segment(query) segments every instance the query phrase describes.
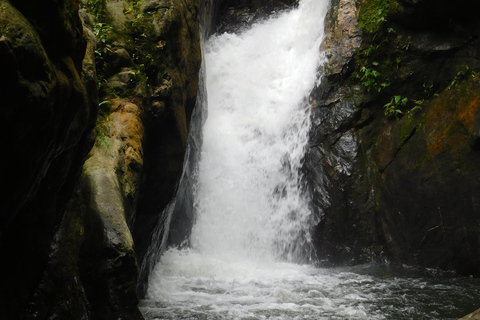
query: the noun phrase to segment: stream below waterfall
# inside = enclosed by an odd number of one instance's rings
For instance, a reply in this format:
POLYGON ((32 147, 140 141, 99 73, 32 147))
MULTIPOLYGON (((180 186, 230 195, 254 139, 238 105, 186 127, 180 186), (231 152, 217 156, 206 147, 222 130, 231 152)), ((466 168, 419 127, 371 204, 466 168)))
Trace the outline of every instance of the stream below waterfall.
POLYGON ((456 319, 472 311, 478 307, 480 281, 476 279, 454 277, 450 274, 432 270, 419 270, 406 266, 396 266, 385 264, 370 264, 347 268, 322 269, 311 266, 286 263, 262 263, 250 261, 228 261, 187 250, 182 251, 170 250, 163 257, 152 278, 147 300, 141 302, 140 307, 146 319, 232 320, 237 319, 251 320, 262 319, 278 320, 283 319, 396 319, 427 320, 456 319))
POLYGON ((308 142, 310 123, 309 93, 319 80, 318 71, 323 59, 319 48, 324 35, 323 21, 327 10, 327 0, 301 0, 298 7, 255 24, 240 34, 213 35, 205 44, 205 63, 208 100, 208 116, 203 129, 203 142, 198 171, 195 175, 195 222, 187 249, 170 248, 164 253, 150 276, 147 295, 139 306, 146 319, 427 319, 456 319, 480 307, 480 281, 434 270, 422 270, 385 263, 373 263, 354 267, 325 269, 316 267, 309 229, 318 218, 311 215, 300 169, 308 142))

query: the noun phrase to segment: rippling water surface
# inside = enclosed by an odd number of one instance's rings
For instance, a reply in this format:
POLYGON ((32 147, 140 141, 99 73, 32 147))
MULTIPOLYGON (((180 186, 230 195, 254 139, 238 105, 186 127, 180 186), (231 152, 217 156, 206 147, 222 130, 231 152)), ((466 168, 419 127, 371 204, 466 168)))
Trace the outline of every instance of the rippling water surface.
POLYGON ((141 309, 147 319, 322 319, 456 319, 476 309, 480 304, 480 283, 478 279, 456 277, 433 270, 416 270, 410 267, 372 264, 349 268, 322 269, 310 266, 275 262, 231 261, 221 260, 188 250, 170 250, 164 256, 153 277, 155 284, 150 286, 148 298, 141 303, 141 309))

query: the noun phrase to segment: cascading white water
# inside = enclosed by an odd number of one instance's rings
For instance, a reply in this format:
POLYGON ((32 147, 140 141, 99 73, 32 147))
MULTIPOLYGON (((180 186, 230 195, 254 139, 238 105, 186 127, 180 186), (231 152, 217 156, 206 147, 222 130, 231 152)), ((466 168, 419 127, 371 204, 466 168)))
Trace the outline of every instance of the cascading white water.
MULTIPOLYGON (((139 305, 146 319, 393 319, 400 317, 430 319, 440 319, 438 312, 431 317, 425 307, 435 302, 426 300, 422 294, 428 280, 384 278, 390 271, 375 271, 380 278, 346 270, 327 270, 291 263, 308 257, 310 237, 308 232, 312 218, 307 204, 309 199, 303 191, 300 170, 307 142, 310 109, 308 95, 318 79, 317 71, 322 58, 319 48, 323 35, 323 24, 328 0, 301 0, 299 7, 257 24, 240 34, 224 34, 211 37, 205 46, 208 102, 208 117, 203 130, 203 143, 195 199, 196 219, 188 249, 171 249, 164 253, 151 276, 146 299, 139 305), (417 297, 405 298, 406 292, 419 292, 420 307, 410 308, 417 297)), ((459 289, 442 284, 437 291, 450 299, 459 289)))
POLYGON ((192 247, 205 254, 243 259, 253 258, 272 259, 283 257, 289 260, 297 259, 308 248, 310 211, 307 204, 308 200, 301 187, 301 178, 299 172, 307 143, 309 124, 309 112, 308 95, 314 86, 321 57, 319 49, 323 34, 323 20, 326 10, 327 0, 304 0, 298 9, 262 23, 239 35, 227 33, 210 38, 206 45, 206 64, 208 103, 208 118, 203 129, 204 139, 199 170, 198 189, 196 195, 197 220, 192 232, 191 241, 192 247))

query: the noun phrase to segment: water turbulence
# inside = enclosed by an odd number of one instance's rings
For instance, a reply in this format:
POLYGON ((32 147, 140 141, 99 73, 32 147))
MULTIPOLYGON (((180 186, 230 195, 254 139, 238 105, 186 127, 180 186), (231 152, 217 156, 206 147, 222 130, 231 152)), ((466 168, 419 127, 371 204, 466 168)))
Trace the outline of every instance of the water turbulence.
POLYGON ((204 139, 199 170, 199 183, 196 197, 197 220, 191 236, 191 246, 202 254, 236 260, 255 259, 263 260, 283 258, 291 261, 302 257, 308 250, 308 231, 310 215, 307 196, 302 191, 299 171, 307 142, 309 123, 309 106, 307 98, 315 83, 320 59, 319 48, 323 33, 323 19, 326 9, 326 1, 303 1, 299 9, 257 25, 240 35, 226 33, 210 38, 206 46, 206 66, 209 115, 203 130, 204 139))
POLYGON ((382 296, 391 297, 391 292, 401 292, 406 287, 414 291, 426 284, 420 281, 408 287, 403 280, 389 279, 379 281, 372 276, 344 270, 326 270, 299 264, 309 262, 312 252, 309 229, 313 221, 308 207, 309 197, 304 191, 300 169, 307 144, 310 116, 309 93, 319 80, 317 71, 323 59, 319 50, 324 30, 323 21, 327 10, 328 0, 302 0, 298 7, 259 23, 239 34, 224 34, 212 36, 206 43, 205 55, 208 101, 208 117, 203 129, 203 142, 195 198, 196 221, 191 234, 189 249, 170 249, 164 253, 151 276, 146 299, 139 306, 147 319, 382 319, 388 314, 405 314, 404 307, 387 310, 391 304, 403 305, 401 301, 392 300, 379 306, 378 302, 382 296))

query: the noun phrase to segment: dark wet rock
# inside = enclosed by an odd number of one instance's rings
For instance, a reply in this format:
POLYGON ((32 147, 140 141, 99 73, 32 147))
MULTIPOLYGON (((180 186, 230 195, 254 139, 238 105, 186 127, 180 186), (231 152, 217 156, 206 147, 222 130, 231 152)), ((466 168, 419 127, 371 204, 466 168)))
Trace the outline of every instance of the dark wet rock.
POLYGON ((130 55, 128 51, 124 48, 117 48, 119 49, 115 49, 112 53, 112 61, 110 62, 113 68, 117 70, 122 68, 131 66, 132 64, 132 60, 130 55))
POLYGON ((105 85, 108 90, 115 92, 124 92, 130 89, 131 90, 136 87, 137 74, 135 71, 127 68, 125 68, 108 79, 105 85))
POLYGON ((377 159, 383 158, 382 175, 383 184, 378 188, 378 217, 385 235, 388 250, 395 258, 405 260, 412 264, 432 266, 456 270, 463 274, 477 274, 480 262, 478 255, 480 225, 478 224, 477 207, 478 198, 472 191, 479 187, 480 172, 476 164, 479 160, 479 154, 471 149, 469 137, 475 116, 479 112, 478 91, 479 79, 472 79, 452 89, 442 93, 430 102, 424 113, 413 118, 405 117, 394 126, 381 133, 378 140, 385 148, 373 148, 377 159))
POLYGON ((257 21, 269 17, 270 15, 279 13, 292 7, 298 5, 299 0, 228 0, 217 3, 213 23, 215 32, 221 33, 226 32, 238 32, 250 26, 257 21))
POLYGON ((76 302, 71 304, 72 311, 79 319, 85 312, 85 300, 75 299, 82 295, 81 285, 73 283, 79 279, 75 274, 51 269, 57 256, 56 237, 65 218, 65 208, 80 174, 83 162, 93 141, 90 135, 96 116, 97 97, 95 72, 92 68, 92 47, 88 46, 76 3, 67 1, 60 4, 55 1, 47 1, 40 3, 33 1, 0 1, 0 61, 2 73, 0 84, 4 109, 0 143, 5 155, 1 163, 3 169, 0 178, 2 186, 2 198, 0 210, 0 248, 6 259, 1 265, 2 283, 0 291, 3 298, 0 304, 0 318, 19 319, 31 318, 35 313, 44 318, 53 317, 61 307, 65 310, 69 299, 76 302), (48 293, 54 291, 52 283, 68 274, 70 285, 63 292, 71 298, 52 299, 48 293))
POLYGON ((328 31, 322 44, 322 48, 329 62, 325 65, 326 69, 325 72, 330 77, 343 72, 347 72, 349 66, 348 62, 352 57, 360 46, 362 42, 361 32, 358 26, 356 0, 334 0, 329 2, 329 8, 325 23, 325 27, 328 31))
POLYGON ((416 265, 452 269, 464 274, 479 274, 478 246, 479 230, 477 209, 478 169, 474 164, 478 162, 478 79, 480 43, 478 39, 480 25, 471 13, 477 9, 477 4, 464 2, 463 8, 446 1, 436 2, 426 1, 390 1, 387 7, 378 8, 388 2, 362 1, 333 1, 327 20, 327 36, 323 46, 329 60, 324 68, 327 77, 312 95, 313 112, 310 150, 306 157, 307 177, 312 180, 313 206, 320 218, 316 231, 319 256, 326 263, 360 263, 384 255, 394 260, 416 265), (385 106, 396 96, 409 99, 405 106, 397 106, 403 114, 385 114, 385 106), (377 87, 367 87, 363 69, 378 70, 379 76, 373 80, 377 87), (379 23, 377 12, 385 12, 385 22, 379 23))

